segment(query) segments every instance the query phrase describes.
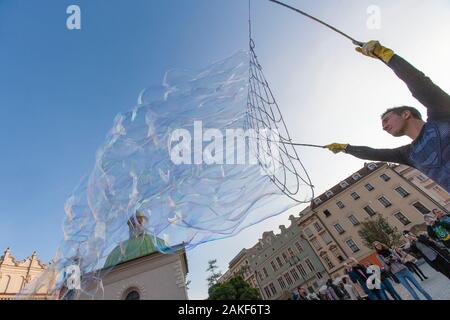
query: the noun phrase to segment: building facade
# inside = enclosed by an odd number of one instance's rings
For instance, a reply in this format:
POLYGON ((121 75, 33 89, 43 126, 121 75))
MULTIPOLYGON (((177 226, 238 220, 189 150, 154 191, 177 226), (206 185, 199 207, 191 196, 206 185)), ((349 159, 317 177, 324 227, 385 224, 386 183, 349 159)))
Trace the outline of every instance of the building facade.
POLYGON ((279 227, 281 232, 277 235, 272 231, 263 233, 262 237, 255 246, 249 249, 243 249, 230 263, 230 268, 224 275, 221 280, 222 282, 231 277, 239 270, 243 268, 244 272, 244 276, 247 282, 260 290, 261 296, 264 300, 286 299, 291 297, 292 292, 301 286, 308 290, 316 290, 329 278, 323 265, 308 242, 303 238, 298 225, 299 218, 290 215, 291 226, 287 227, 283 225, 279 227))
POLYGON ((321 220, 319 216, 310 208, 306 208, 300 213, 300 217, 298 221, 298 226, 302 233, 304 238, 308 241, 312 249, 320 259, 326 271, 329 275, 333 275, 343 269, 343 264, 348 258, 348 256, 338 240, 332 236, 326 225, 321 220))
POLYGON ((429 213, 434 209, 446 210, 439 203, 396 171, 396 166, 383 163, 367 163, 363 168, 344 180, 313 200, 311 207, 303 212, 299 225, 302 231, 332 276, 339 276, 343 274, 344 262, 349 257, 353 257, 364 263, 364 260, 375 262, 373 250, 364 245, 363 241, 358 232, 361 226, 361 222, 376 218, 381 214, 392 227, 396 227, 399 232, 424 224, 424 215, 429 213))
MULTIPOLYGON (((17 261, 12 254, 10 248, 7 248, 3 255, 0 258, 0 300, 11 300, 15 299, 25 286, 30 283, 47 269, 47 265, 41 262, 38 258, 36 252, 22 261, 17 261)), ((28 298, 36 300, 46 300, 51 298, 48 287, 42 286, 38 291, 28 298)))
POLYGON ((415 186, 421 190, 437 202, 448 211, 450 211, 450 194, 444 189, 439 185, 417 169, 403 165, 398 165, 394 167, 394 170, 406 179, 415 186))
POLYGON ((239 273, 241 274, 246 282, 254 288, 259 289, 254 270, 252 271, 249 261, 254 252, 256 252, 256 246, 249 249, 242 249, 229 263, 228 269, 218 281, 221 283, 225 282, 237 275, 239 273))

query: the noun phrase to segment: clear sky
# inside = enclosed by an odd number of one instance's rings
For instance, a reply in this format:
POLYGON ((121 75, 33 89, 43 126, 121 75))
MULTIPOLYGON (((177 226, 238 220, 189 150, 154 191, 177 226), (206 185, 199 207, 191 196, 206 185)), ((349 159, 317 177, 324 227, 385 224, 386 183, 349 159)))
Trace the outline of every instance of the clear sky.
MULTIPOLYGON (((62 237, 63 204, 82 176, 92 169, 96 150, 104 140, 116 114, 134 108, 139 93, 143 88, 160 83, 165 71, 170 68, 197 68, 223 58, 238 50, 247 48, 247 0, 0 0, 0 210, 0 251, 10 246, 17 257, 22 259, 36 249, 44 262, 51 259, 62 237), (66 9, 71 3, 81 7, 82 30, 70 31, 66 28, 66 9)), ((254 36, 259 57, 293 136, 298 142, 322 144, 340 142, 378 147, 395 147, 409 142, 406 138, 393 139, 381 130, 379 116, 387 107, 409 104, 426 111, 411 95, 402 82, 383 64, 355 53, 350 42, 317 24, 264 0, 253 0, 254 36)), ((338 26, 360 40, 379 39, 426 73, 446 91, 450 92, 450 40, 450 3, 446 0, 330 0, 312 1, 288 0, 287 2, 338 26), (377 5, 381 10, 381 29, 368 29, 367 7, 377 5)), ((244 231, 236 237, 199 246, 188 254, 191 280, 190 299, 207 297, 206 278, 207 259, 216 258, 224 272, 230 259, 243 248, 254 244, 264 230, 277 230, 279 225, 288 223, 287 217, 300 211, 301 207, 244 231)), ((325 150, 299 149, 300 153, 319 194, 361 167, 364 162, 345 155, 334 155, 325 150)))

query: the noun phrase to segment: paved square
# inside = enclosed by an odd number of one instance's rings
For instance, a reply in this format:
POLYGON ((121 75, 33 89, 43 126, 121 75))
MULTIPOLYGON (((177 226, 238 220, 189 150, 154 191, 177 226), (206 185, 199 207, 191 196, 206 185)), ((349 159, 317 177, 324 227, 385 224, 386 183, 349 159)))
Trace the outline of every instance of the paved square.
MULTIPOLYGON (((432 268, 426 263, 424 263, 418 266, 429 279, 422 281, 414 274, 419 282, 424 288, 433 298, 435 300, 450 300, 450 280, 446 277, 432 268)), ((394 286, 398 293, 406 300, 411 300, 413 299, 409 294, 406 289, 402 286, 394 283, 394 286)), ((421 299, 425 300, 421 293, 416 290, 421 299)))

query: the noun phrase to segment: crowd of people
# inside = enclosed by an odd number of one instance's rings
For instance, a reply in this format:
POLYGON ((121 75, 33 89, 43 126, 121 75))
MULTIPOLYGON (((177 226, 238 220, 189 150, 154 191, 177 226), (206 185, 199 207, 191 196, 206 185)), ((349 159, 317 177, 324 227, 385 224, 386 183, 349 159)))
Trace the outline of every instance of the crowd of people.
POLYGON ((316 292, 310 287, 307 292, 303 287, 299 287, 292 293, 292 299, 297 300, 402 300, 401 296, 395 288, 394 283, 404 288, 411 298, 417 300, 421 299, 432 300, 432 296, 422 287, 421 282, 428 279, 417 263, 421 258, 436 271, 444 275, 450 280, 450 256, 449 252, 450 236, 450 217, 438 209, 423 217, 427 226, 427 232, 416 235, 409 231, 403 231, 404 242, 403 246, 394 246, 390 247, 378 241, 372 243, 380 268, 380 285, 369 288, 367 281, 372 274, 369 269, 373 263, 362 264, 352 257, 345 262, 345 276, 330 279, 316 292))

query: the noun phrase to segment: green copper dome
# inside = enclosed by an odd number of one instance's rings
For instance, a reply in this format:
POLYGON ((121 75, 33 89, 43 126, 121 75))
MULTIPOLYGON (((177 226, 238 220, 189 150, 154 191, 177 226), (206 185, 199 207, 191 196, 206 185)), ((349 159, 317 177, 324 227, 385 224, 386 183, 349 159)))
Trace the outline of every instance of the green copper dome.
POLYGON ((133 260, 137 258, 145 256, 158 251, 156 247, 154 242, 156 241, 161 249, 166 247, 166 246, 163 240, 154 237, 144 233, 144 234, 137 236, 132 237, 124 242, 122 246, 117 246, 108 256, 105 263, 104 268, 109 268, 125 262, 133 260))

